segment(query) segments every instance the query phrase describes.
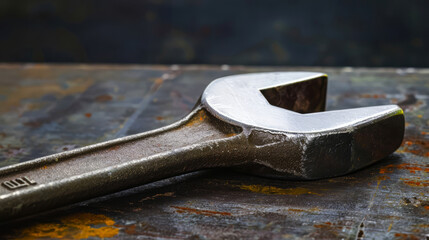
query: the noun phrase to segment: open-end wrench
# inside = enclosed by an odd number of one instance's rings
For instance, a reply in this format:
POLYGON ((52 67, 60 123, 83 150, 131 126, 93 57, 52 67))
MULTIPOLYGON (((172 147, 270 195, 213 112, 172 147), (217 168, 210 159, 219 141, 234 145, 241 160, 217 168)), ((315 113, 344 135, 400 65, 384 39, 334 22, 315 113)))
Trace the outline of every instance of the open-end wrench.
POLYGON ((171 125, 155 130, 44 157, 0 169, 0 220, 3 221, 32 214, 165 178, 201 169, 216 167, 231 167, 258 175, 291 179, 316 179, 341 175, 357 170, 383 158, 397 149, 402 142, 404 130, 404 119, 403 112, 397 105, 389 105, 323 112, 326 100, 327 76, 321 73, 301 72, 279 72, 235 75, 217 79, 208 86, 192 112, 183 119, 171 125))

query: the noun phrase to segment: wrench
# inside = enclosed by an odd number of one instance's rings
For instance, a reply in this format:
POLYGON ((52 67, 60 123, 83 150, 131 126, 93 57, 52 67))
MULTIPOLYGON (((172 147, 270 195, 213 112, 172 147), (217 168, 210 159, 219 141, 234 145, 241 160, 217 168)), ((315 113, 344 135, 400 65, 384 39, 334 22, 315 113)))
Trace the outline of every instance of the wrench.
POLYGON ((33 214, 165 178, 197 170, 216 167, 232 167, 238 170, 262 176, 289 179, 317 179, 342 175, 349 173, 378 161, 397 149, 402 142, 404 131, 404 118, 402 109, 395 105, 388 105, 322 112, 325 108, 327 84, 327 75, 322 73, 304 72, 276 72, 237 75, 220 78, 210 83, 190 114, 174 124, 154 130, 40 158, 0 169, 0 222, 33 214))

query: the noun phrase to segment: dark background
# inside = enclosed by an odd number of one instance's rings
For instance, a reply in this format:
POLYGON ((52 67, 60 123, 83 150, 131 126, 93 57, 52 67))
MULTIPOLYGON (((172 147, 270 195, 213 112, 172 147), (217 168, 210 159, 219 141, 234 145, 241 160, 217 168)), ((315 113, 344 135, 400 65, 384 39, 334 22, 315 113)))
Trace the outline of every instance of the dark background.
POLYGON ((34 1, 0 0, 0 62, 138 63, 149 64, 218 64, 329 66, 360 66, 429 67, 429 1, 389 1, 385 0, 373 1, 329 1, 211 0, 133 1, 127 0, 75 1, 42 0, 34 1))

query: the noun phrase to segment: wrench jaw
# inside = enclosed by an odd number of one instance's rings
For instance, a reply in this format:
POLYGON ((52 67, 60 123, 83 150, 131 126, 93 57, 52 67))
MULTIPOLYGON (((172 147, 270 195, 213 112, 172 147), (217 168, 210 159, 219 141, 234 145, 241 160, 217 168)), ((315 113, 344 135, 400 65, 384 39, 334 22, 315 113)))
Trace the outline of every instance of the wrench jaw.
POLYGON ((339 176, 350 173, 379 161, 386 157, 397 149, 401 145, 403 138, 405 120, 401 109, 398 106, 398 111, 382 116, 374 120, 351 127, 345 131, 341 130, 330 132, 323 132, 315 134, 287 134, 280 132, 274 132, 263 130, 255 130, 249 135, 248 140, 252 150, 250 155, 254 161, 238 168, 239 171, 245 171, 257 175, 268 177, 292 180, 311 180, 339 176))
POLYGON ((353 172, 383 159, 391 154, 401 145, 404 134, 404 115, 400 109, 395 113, 390 115, 380 116, 379 118, 363 124, 359 124, 348 131, 330 134, 324 134, 319 136, 315 136, 307 146, 304 159, 306 162, 306 179, 315 179, 338 176, 353 172))
POLYGON ((338 176, 346 174, 369 165, 385 157, 396 150, 402 142, 404 131, 404 118, 402 109, 395 105, 391 105, 323 112, 326 101, 327 77, 324 73, 299 72, 280 72, 274 73, 245 74, 226 77, 213 81, 206 89, 201 99, 203 106, 216 117, 224 121, 243 128, 243 132, 248 138, 248 154, 249 158, 246 164, 236 169, 267 177, 273 177, 287 179, 317 179, 338 176))

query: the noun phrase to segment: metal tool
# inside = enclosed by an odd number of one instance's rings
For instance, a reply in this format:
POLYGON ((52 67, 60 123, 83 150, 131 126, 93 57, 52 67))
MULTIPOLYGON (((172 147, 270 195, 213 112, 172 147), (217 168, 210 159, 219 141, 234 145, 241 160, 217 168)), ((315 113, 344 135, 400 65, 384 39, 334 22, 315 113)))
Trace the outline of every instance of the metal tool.
POLYGON ((404 119, 403 112, 397 105, 391 105, 322 112, 325 108, 327 84, 327 76, 321 73, 301 72, 279 72, 236 75, 217 79, 208 86, 192 112, 183 119, 171 125, 155 130, 44 157, 0 169, 0 220, 7 220, 32 214, 169 177, 201 169, 216 167, 231 167, 257 175, 289 179, 317 179, 342 175, 357 170, 383 158, 397 149, 402 141, 404 130, 404 119))

